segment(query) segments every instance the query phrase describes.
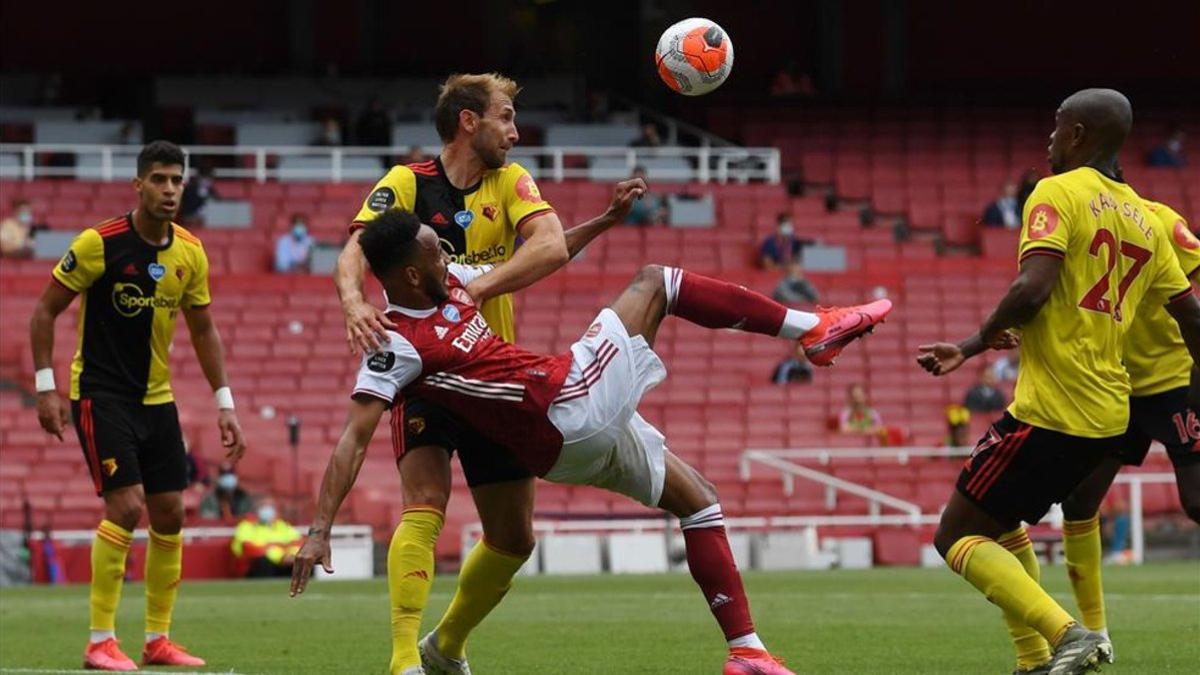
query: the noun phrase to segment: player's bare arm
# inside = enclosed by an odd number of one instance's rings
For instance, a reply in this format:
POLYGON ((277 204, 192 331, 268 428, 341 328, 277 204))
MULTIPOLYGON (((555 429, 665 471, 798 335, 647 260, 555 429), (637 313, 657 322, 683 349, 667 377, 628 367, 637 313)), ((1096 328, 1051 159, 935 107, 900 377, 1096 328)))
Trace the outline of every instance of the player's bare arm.
MULTIPOLYGON (((57 318, 71 303, 77 294, 56 282, 49 282, 33 312, 30 325, 32 350, 35 370, 53 369, 53 357, 55 322, 57 318)), ((46 391, 41 391, 39 386, 37 407, 39 423, 44 430, 61 440, 63 432, 71 421, 67 406, 59 393, 52 386, 46 391)))
MULTIPOLYGON (((228 383, 224 361, 223 343, 212 316, 207 307, 193 307, 182 310, 188 327, 193 347, 202 370, 211 387, 215 393, 228 388, 228 383)), ((245 439, 232 404, 231 395, 227 399, 219 394, 218 409, 218 427, 220 431, 222 444, 226 449, 226 458, 236 462, 244 455, 246 448, 245 439)))
POLYGON ((358 242, 361 228, 351 234, 337 260, 334 277, 336 288, 344 310, 347 330, 347 341, 352 353, 373 351, 387 342, 386 331, 396 327, 386 316, 385 312, 367 302, 363 294, 363 283, 366 271, 366 261, 358 242))
POLYGON ((621 182, 616 185, 611 203, 603 214, 575 226, 564 232, 569 256, 571 260, 593 240, 616 224, 623 222, 628 215, 634 202, 645 194, 648 188, 644 180, 639 177, 621 182))
MULTIPOLYGON (((1194 362, 1200 365, 1200 301, 1192 292, 1166 305, 1167 310, 1179 325, 1181 333, 1194 362)), ((1200 370, 1194 365, 1188 394, 1189 404, 1193 410, 1200 410, 1200 370)))
POLYGON ((522 289, 551 274, 567 263, 570 258, 562 225, 556 213, 549 211, 530 219, 517 231, 524 241, 506 264, 474 280, 466 288, 469 295, 479 304, 491 298, 522 289))
POLYGON ((308 582, 314 565, 319 563, 328 574, 333 572, 330 556, 329 537, 333 521, 344 499, 354 484, 365 457, 367 447, 387 406, 379 399, 362 397, 351 400, 347 423, 326 467, 318 497, 317 511, 307 537, 295 559, 290 595, 295 596, 303 592, 308 582))
POLYGON ((978 333, 957 344, 947 343, 936 343, 919 346, 918 362, 924 369, 936 376, 944 375, 954 371, 967 360, 989 349, 1011 349, 1019 344, 1019 339, 1010 329, 1019 327, 1032 319, 1049 298, 1061 270, 1062 260, 1055 256, 1035 255, 1027 258, 1021 265, 1020 272, 994 311, 984 323, 978 333))

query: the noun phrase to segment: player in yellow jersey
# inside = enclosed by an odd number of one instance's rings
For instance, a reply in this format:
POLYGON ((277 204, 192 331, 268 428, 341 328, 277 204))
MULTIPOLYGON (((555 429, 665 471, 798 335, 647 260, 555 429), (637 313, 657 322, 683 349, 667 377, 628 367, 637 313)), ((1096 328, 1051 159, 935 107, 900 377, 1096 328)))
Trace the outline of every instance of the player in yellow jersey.
MULTIPOLYGON (((516 82, 495 74, 450 76, 443 85, 434 110, 435 124, 444 144, 441 155, 427 162, 394 167, 377 183, 355 218, 334 279, 346 313, 348 338, 354 350, 374 351, 393 324, 382 311, 364 300, 362 290, 366 264, 358 239, 362 226, 392 208, 412 211, 435 231, 456 263, 473 265, 505 262, 466 287, 493 331, 510 343, 514 337, 512 293, 554 272, 568 261, 570 253, 624 218, 632 204, 647 189, 641 178, 618 184, 608 212, 570 230, 573 246, 569 248, 558 217, 523 166, 506 163, 507 153, 519 139, 515 121, 516 82), (524 242, 514 251, 517 236, 524 242)), ((464 559, 457 592, 438 628, 421 645, 429 671, 438 666, 447 672, 466 672, 465 643, 470 632, 499 602, 535 546, 532 525, 535 478, 505 451, 458 421, 454 415, 421 399, 412 399, 393 413, 393 432, 399 440, 397 455, 405 512, 389 546, 388 571, 392 610, 392 673, 414 671, 422 666, 416 638, 433 574, 434 547, 442 526, 451 484, 449 453, 457 451, 483 526, 483 538, 464 559)), ((325 537, 328 531, 310 531, 310 536, 325 537)))
POLYGON ((1133 122, 1129 101, 1117 91, 1091 88, 1069 96, 1059 107, 1048 153, 1054 175, 1041 181, 1026 203, 1020 247, 1020 271, 1012 286, 977 334, 959 344, 941 343, 921 346, 918 363, 934 375, 946 374, 988 348, 1009 348, 1018 340, 1012 329, 1020 330, 1021 368, 1012 405, 980 441, 964 467, 942 517, 933 543, 952 568, 1002 609, 1018 654, 1018 672, 1066 675, 1094 670, 1112 651, 1106 637, 1081 626, 1039 586, 1039 566, 1021 522, 1037 523, 1054 502, 1061 502, 1117 448, 1128 425, 1129 377, 1122 363, 1122 342, 1144 299, 1164 306, 1177 322, 1193 356, 1200 355, 1200 307, 1164 233, 1154 226, 1141 198, 1120 179, 1118 155, 1133 122))
POLYGON ((136 666, 120 649, 114 635, 115 617, 134 529, 145 510, 149 519, 149 541, 145 561, 146 596, 144 665, 204 666, 169 639, 168 632, 181 573, 183 508, 182 492, 187 486, 186 453, 170 383, 169 352, 178 312, 183 313, 199 363, 216 396, 220 433, 230 459, 237 461, 245 447, 225 373, 221 340, 209 311, 208 261, 199 239, 171 221, 182 195, 184 156, 179 146, 158 140, 140 151, 133 186, 140 198, 137 209, 80 233, 55 269, 31 319, 31 341, 36 372, 40 426, 60 439, 68 423, 67 408, 55 388, 53 368, 54 322, 78 294, 81 298, 78 345, 71 368, 70 397, 74 422, 97 494, 104 499, 105 515, 96 532, 91 554, 90 637, 83 667, 101 670, 137 670, 136 666))
MULTIPOLYGON (((1200 435, 1200 423, 1187 401, 1193 362, 1177 324, 1160 304, 1145 299, 1125 337, 1125 364, 1131 381, 1130 420, 1127 432, 1121 440, 1117 454, 1105 458, 1093 473, 1083 481, 1062 504, 1064 516, 1064 550, 1069 577, 1084 625, 1108 637, 1108 632, 1101 577, 1102 549, 1098 510, 1122 465, 1142 465, 1154 439, 1165 445, 1175 470, 1180 501, 1189 517, 1200 524, 1200 451, 1196 450, 1200 435)), ((1171 243, 1182 271, 1193 281, 1200 279, 1200 241, 1193 235, 1183 217, 1165 204, 1144 200, 1147 222, 1171 243)))

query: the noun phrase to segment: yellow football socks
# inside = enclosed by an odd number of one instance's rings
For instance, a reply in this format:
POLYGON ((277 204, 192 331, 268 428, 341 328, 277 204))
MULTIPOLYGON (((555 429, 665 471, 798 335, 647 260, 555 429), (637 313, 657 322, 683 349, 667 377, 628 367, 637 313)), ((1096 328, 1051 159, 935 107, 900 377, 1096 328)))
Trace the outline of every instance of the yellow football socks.
POLYGON ((115 631, 115 615, 119 603, 124 580, 126 559, 132 539, 132 533, 107 520, 102 520, 97 529, 91 552, 90 619, 90 630, 95 631, 115 631))
POLYGON ((1070 626, 1076 624, 1072 617, 1054 601, 1026 571, 1018 559, 992 539, 980 536, 967 536, 957 541, 948 552, 946 558, 952 570, 962 576, 1007 614, 1036 630, 1053 646, 1057 644, 1070 626))
MULTIPOLYGON (((1046 663, 1052 656, 1048 642, 1042 635, 1016 617, 1006 612, 1004 617, 1017 654, 1018 669, 1028 670, 1046 663)), ((1040 567, 1031 542, 1023 526, 1001 536, 996 542, 1011 553, 1022 565, 1029 577, 1040 584, 1040 567)))
POLYGON ((145 563, 146 605, 145 628, 146 633, 168 634, 173 610, 181 577, 182 561, 182 533, 162 534, 150 529, 145 563))
POLYGON ((481 539, 471 550, 461 568, 456 592, 448 609, 436 629, 439 651, 446 656, 457 659, 464 658, 467 636, 495 607, 509 590, 514 576, 529 557, 500 551, 481 539))
POLYGON ((420 664, 418 641, 421 620, 434 577, 434 549, 444 521, 444 514, 439 510, 428 507, 414 507, 404 511, 401 522, 394 532, 389 548, 387 562, 389 592, 391 605, 392 653, 390 672, 396 674, 420 664))
POLYGON ((1080 611, 1083 624, 1090 630, 1099 631, 1106 629, 1106 613, 1102 587, 1101 570, 1102 548, 1099 523, 1099 514, 1087 520, 1081 521, 1064 521, 1063 526, 1064 551, 1069 579, 1080 611))

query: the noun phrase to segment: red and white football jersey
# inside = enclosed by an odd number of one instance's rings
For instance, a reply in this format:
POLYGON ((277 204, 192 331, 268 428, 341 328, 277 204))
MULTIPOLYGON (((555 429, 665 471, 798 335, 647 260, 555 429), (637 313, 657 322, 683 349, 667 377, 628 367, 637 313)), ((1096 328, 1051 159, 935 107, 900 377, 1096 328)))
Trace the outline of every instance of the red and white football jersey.
POLYGON ((500 339, 489 327, 465 291, 465 285, 491 268, 472 267, 451 263, 447 283, 451 297, 434 308, 417 310, 389 304, 386 315, 399 327, 387 333, 390 340, 381 350, 364 355, 353 394, 377 397, 391 405, 402 405, 405 394, 417 396, 450 410, 486 438, 510 450, 520 463, 536 475, 544 475, 557 461, 564 439, 546 413, 560 391, 571 367, 571 352, 553 356, 534 353, 500 339))

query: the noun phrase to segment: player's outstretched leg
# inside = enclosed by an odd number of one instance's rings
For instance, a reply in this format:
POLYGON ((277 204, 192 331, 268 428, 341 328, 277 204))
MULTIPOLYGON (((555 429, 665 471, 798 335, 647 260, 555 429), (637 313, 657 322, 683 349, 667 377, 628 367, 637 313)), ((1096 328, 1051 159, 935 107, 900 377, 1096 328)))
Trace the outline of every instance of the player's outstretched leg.
POLYGON ((146 495, 147 509, 150 518, 149 539, 144 567, 146 603, 145 622, 145 642, 142 660, 143 665, 184 666, 204 666, 206 661, 187 653, 184 648, 170 640, 169 631, 182 569, 182 530, 184 510, 181 491, 146 495))
POLYGON ((1021 561, 997 542, 1005 532, 1014 530, 999 523, 956 490, 952 495, 943 513, 934 542, 937 549, 953 571, 964 578, 1013 619, 1033 628, 1045 638, 1054 649, 1049 671, 1055 675, 1069 675, 1094 669, 1111 649, 1106 638, 1081 626, 1029 575, 1021 561))
POLYGON ((105 517, 97 528, 91 551, 90 614, 90 640, 84 656, 83 668, 88 669, 118 671, 135 671, 138 667, 120 648, 115 635, 115 616, 119 604, 125 573, 127 556, 132 540, 133 530, 140 518, 144 502, 144 496, 140 484, 111 490, 105 493, 105 517))
POLYGON ((679 517, 684 538, 689 569, 726 638, 730 653, 724 668, 724 675, 794 675, 781 662, 770 654, 756 633, 742 581, 730 548, 715 488, 692 467, 668 452, 666 456, 666 476, 659 507, 679 517))
POLYGON ((892 303, 886 299, 852 307, 823 307, 812 313, 790 309, 762 295, 735 284, 671 267, 663 267, 667 312, 707 328, 731 328, 800 341, 810 362, 818 366, 829 366, 849 343, 871 332, 875 325, 883 322, 892 308, 892 303))

